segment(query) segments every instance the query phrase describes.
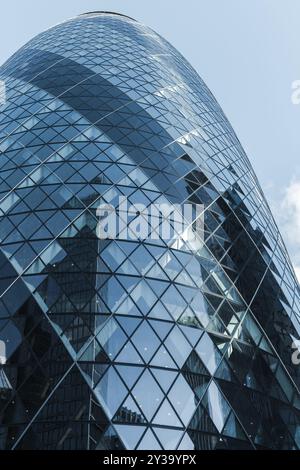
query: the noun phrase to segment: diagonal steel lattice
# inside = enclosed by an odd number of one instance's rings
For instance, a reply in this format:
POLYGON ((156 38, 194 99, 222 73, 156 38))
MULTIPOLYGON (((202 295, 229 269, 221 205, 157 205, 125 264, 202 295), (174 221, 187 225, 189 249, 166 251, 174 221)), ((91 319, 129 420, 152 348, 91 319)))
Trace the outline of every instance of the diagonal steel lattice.
POLYGON ((292 363, 292 343, 299 338, 299 288, 289 257, 252 167, 233 130, 211 92, 185 59, 166 41, 150 29, 126 16, 97 12, 73 18, 38 35, 0 67, 0 83, 5 83, 6 101, 0 104, 0 413, 0 449, 296 449, 300 447, 299 367, 292 363), (131 204, 204 204, 204 245, 195 253, 180 232, 175 240, 99 240, 96 235, 98 206, 102 203, 116 205, 119 197, 126 197, 131 204))

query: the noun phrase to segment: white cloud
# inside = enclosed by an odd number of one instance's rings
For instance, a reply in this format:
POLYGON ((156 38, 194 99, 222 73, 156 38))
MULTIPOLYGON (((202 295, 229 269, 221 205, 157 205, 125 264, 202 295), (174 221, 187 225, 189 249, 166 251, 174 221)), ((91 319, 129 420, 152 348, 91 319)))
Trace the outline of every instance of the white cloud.
POLYGON ((295 265, 294 264, 294 269, 299 282, 300 282, 300 267, 295 265))
POLYGON ((286 235, 291 243, 300 246, 300 181, 293 180, 287 188, 285 192, 284 198, 282 202, 282 214, 284 221, 286 235))
POLYGON ((294 268, 299 281, 300 281, 300 180, 293 179, 284 192, 283 200, 275 210, 275 211, 284 240, 287 243, 292 260, 294 264, 294 268))
POLYGON ((2 80, 0 80, 0 106, 4 105, 6 102, 6 85, 4 81, 2 80))

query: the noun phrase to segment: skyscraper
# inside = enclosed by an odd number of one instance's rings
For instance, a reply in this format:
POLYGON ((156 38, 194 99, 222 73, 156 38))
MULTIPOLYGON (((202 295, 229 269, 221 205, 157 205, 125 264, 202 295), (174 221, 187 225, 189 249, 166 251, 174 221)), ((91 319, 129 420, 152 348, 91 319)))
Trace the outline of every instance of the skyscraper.
POLYGON ((234 132, 213 95, 195 71, 172 46, 152 30, 126 16, 108 12, 92 12, 73 18, 40 34, 21 49, 0 68, 0 79, 5 85, 6 101, 0 105, 0 449, 300 449, 299 366, 292 361, 293 345, 299 338, 299 287, 285 247, 251 165, 234 132), (172 238, 99 237, 97 210, 103 204, 119 209, 120 198, 147 208, 156 203, 204 206, 203 242, 194 250, 181 232, 172 238))

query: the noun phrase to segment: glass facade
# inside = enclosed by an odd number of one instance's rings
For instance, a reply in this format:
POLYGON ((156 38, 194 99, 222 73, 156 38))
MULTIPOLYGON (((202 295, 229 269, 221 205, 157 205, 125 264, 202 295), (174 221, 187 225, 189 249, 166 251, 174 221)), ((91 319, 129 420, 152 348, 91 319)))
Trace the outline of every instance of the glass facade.
POLYGON ((0 449, 295 449, 300 448, 299 366, 292 364, 292 342, 300 338, 299 289, 285 246, 248 159, 233 130, 209 89, 185 59, 159 35, 131 18, 116 14, 96 12, 73 18, 38 35, 0 67, 0 80, 5 81, 7 100, 0 107, 0 449), (96 211, 100 203, 115 204, 120 196, 126 196, 131 204, 159 202, 204 204, 204 245, 194 252, 179 233, 177 240, 100 240, 96 235, 97 220, 96 211))

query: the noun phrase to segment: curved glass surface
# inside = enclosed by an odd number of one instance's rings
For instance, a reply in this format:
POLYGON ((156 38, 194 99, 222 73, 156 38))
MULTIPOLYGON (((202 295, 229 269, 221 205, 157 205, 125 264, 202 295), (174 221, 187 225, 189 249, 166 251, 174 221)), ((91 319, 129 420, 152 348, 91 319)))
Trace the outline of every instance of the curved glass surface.
POLYGON ((152 30, 124 16, 98 13, 74 18, 43 32, 23 47, 0 68, 0 78, 6 85, 6 101, 0 108, 0 449, 296 449, 300 447, 299 367, 292 363, 292 343, 299 338, 299 288, 285 247, 248 158, 216 100, 196 72, 174 48, 152 30), (101 203, 116 205, 120 197, 126 197, 131 204, 204 204, 204 243, 193 251, 180 232, 175 239, 98 239, 97 234, 97 209, 101 203))

